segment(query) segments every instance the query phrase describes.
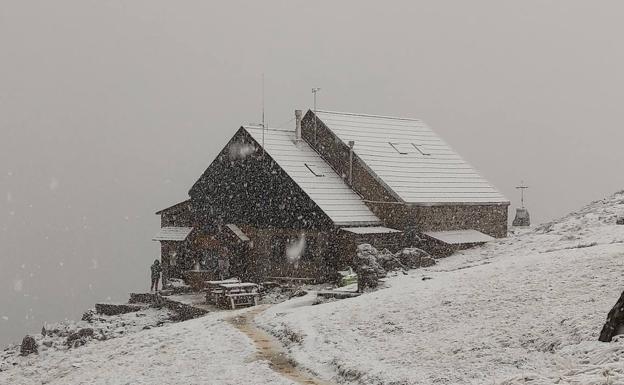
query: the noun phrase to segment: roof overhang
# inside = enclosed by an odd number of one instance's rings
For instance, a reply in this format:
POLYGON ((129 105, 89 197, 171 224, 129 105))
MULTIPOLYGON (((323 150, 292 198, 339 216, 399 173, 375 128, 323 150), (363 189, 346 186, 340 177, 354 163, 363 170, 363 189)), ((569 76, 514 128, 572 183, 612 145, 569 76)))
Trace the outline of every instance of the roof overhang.
POLYGON ((385 234, 398 233, 402 233, 402 231, 386 227, 380 226, 371 226, 367 227, 345 227, 340 230, 344 231, 359 235, 374 234, 385 234))
POLYGON ((440 242, 450 245, 475 244, 485 243, 496 239, 495 238, 473 229, 468 229, 466 230, 454 230, 448 231, 426 232, 422 233, 426 236, 440 242))
POLYGON ((158 233, 154 237, 152 240, 157 241, 185 241, 194 228, 190 227, 162 227, 158 233))

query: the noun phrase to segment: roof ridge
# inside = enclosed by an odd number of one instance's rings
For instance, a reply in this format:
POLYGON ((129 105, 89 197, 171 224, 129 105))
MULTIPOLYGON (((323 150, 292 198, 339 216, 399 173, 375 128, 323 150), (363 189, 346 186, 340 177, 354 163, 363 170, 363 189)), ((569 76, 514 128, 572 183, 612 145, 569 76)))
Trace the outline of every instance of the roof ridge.
MULTIPOLYGON (((360 113, 342 112, 337 111, 321 110, 317 109, 316 112, 321 112, 324 113, 344 115, 357 116, 371 117, 389 119, 397 120, 412 121, 422 122, 422 120, 417 118, 407 118, 392 116, 383 115, 367 114, 360 113)), ((312 112, 315 112, 313 109, 312 112)))
MULTIPOLYGON (((295 130, 283 128, 267 127, 265 129, 268 131, 275 131, 290 132, 294 133, 296 131, 295 130)), ((246 129, 262 129, 263 127, 260 125, 244 125, 240 126, 246 129)))

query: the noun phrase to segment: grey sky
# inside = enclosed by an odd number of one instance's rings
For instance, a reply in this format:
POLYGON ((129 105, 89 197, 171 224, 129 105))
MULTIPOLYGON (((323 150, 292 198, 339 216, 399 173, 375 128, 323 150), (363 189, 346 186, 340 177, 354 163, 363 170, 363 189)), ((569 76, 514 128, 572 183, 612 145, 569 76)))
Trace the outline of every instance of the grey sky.
POLYGON ((523 178, 531 186, 526 201, 535 222, 549 220, 623 187, 619 171, 624 159, 621 103, 624 96, 623 4, 615 1, 393 1, 251 1, 247 2, 173 1, 22 1, 0 0, 0 318, 0 344, 22 335, 25 328, 38 329, 43 321, 77 317, 96 300, 124 300, 128 291, 148 289, 148 265, 158 254, 158 244, 149 240, 160 224, 153 212, 179 200, 241 123, 260 121, 261 73, 266 76, 266 110, 269 123, 277 126, 291 119, 295 108, 311 107, 311 87, 320 86, 319 106, 325 109, 422 118, 516 204, 519 197, 514 187, 523 178))

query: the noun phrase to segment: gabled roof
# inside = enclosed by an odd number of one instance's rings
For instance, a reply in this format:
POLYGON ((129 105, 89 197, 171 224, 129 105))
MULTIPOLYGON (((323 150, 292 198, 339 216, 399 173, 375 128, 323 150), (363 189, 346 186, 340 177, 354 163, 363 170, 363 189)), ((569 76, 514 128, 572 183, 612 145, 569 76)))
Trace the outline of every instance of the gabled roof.
POLYGON ((153 241, 184 241, 192 231, 194 229, 191 227, 162 227, 158 233, 154 236, 153 241))
POLYGON ((508 204, 508 200, 455 152, 434 132, 423 122, 419 120, 327 111, 317 111, 316 115, 334 135, 346 145, 351 141, 355 141, 354 154, 365 163, 374 177, 401 201, 414 204, 476 204, 485 203, 508 204))
POLYGON ((295 144, 295 131, 288 131, 272 129, 265 129, 263 142, 261 127, 245 126, 244 128, 259 145, 263 143, 266 152, 287 174, 322 210, 337 226, 372 225, 377 225, 381 223, 378 217, 374 215, 361 199, 327 163, 304 141, 299 141, 295 144))

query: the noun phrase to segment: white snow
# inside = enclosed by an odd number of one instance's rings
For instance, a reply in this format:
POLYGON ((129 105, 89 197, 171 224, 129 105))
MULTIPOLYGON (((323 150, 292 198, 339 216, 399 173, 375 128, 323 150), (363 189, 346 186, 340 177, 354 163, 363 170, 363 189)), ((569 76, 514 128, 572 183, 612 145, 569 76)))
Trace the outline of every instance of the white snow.
POLYGON ((408 275, 388 279, 389 288, 355 298, 313 306, 310 299, 298 299, 299 307, 293 307, 292 301, 275 306, 261 317, 261 323, 277 336, 299 335, 301 343, 287 342, 294 359, 329 381, 359 384, 525 384, 607 384, 624 383, 624 339, 618 338, 611 344, 596 341, 609 311, 624 288, 622 277, 624 269, 624 226, 615 225, 616 214, 624 207, 624 193, 592 204, 580 211, 539 229, 441 260, 432 268, 413 271, 408 275))
POLYGON ((0 384, 48 384, 53 385, 76 384, 102 384, 111 385, 124 384, 143 385, 164 384, 173 385, 204 384, 294 384, 279 376, 270 369, 267 362, 255 360, 255 348, 248 338, 222 319, 224 312, 189 321, 141 331, 105 341, 90 343, 84 346, 67 350, 50 349, 27 357, 17 357, 18 367, 0 373, 0 384))
MULTIPOLYGON (((610 343, 597 342, 598 335, 609 311, 624 288, 624 226, 615 225, 616 215, 624 210, 624 193, 618 193, 555 222, 443 259, 435 266, 388 278, 383 289, 353 298, 314 305, 316 295, 310 294, 273 306, 259 317, 258 322, 283 341, 292 359, 324 380, 344 384, 376 385, 395 384, 624 384, 624 337, 618 336, 610 343)), ((0 384, 200 384, 292 384, 272 370, 266 361, 257 361, 253 342, 223 319, 238 312, 219 312, 194 320, 146 330, 129 330, 129 326, 110 325, 112 334, 119 328, 119 337, 68 350, 44 349, 37 355, 22 357, 11 356, 17 364, 0 373, 0 384)))

